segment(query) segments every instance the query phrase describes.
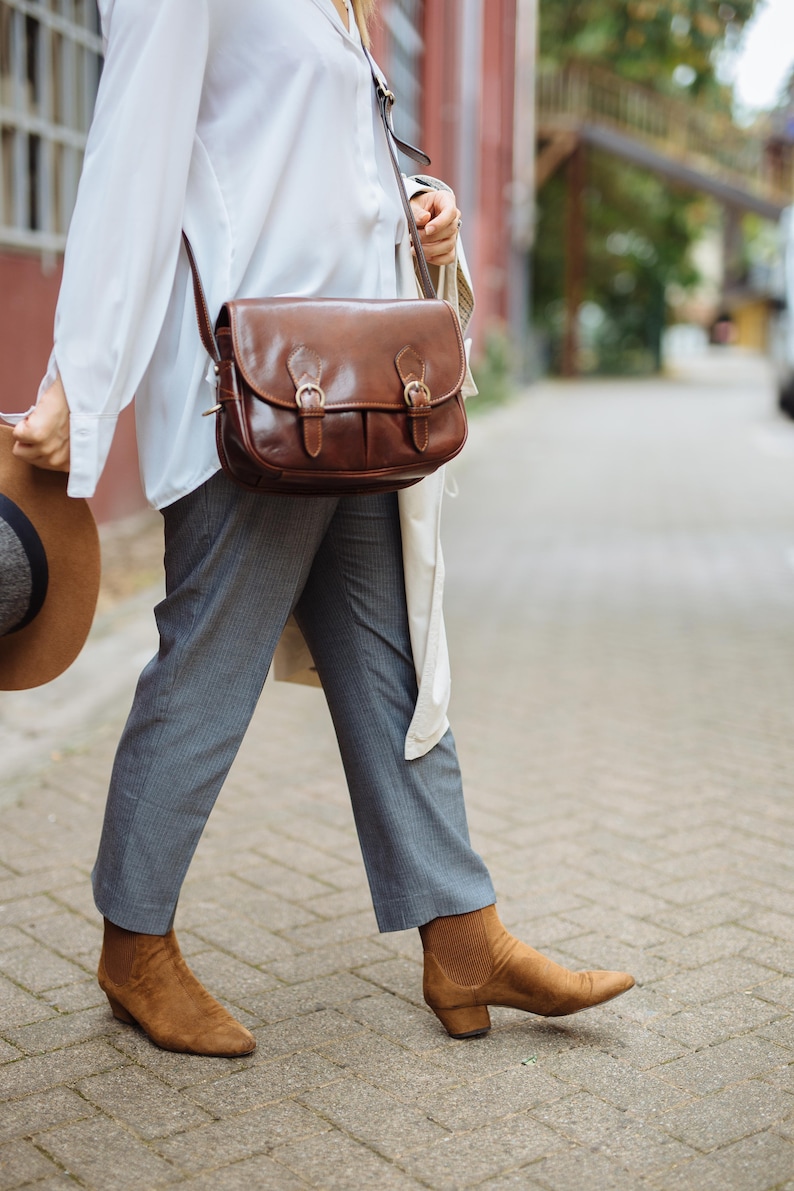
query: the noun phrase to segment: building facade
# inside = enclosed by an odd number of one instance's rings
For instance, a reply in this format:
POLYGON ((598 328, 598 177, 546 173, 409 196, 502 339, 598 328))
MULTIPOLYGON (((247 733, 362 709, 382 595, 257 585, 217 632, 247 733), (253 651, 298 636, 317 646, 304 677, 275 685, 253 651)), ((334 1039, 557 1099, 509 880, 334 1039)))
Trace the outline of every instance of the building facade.
MULTIPOLYGON (((0 0, 0 134, 2 150, 2 185, 0 189, 0 345, 5 363, 0 391, 0 409, 23 410, 31 403, 48 358, 63 246, 74 199, 101 66, 101 43, 94 0, 0 0)), ((431 154, 431 172, 453 186, 464 215, 464 237, 478 300, 474 344, 480 344, 491 325, 509 325, 517 300, 515 241, 517 194, 523 193, 514 173, 516 134, 516 60, 521 51, 521 6, 530 0, 421 0, 383 0, 374 32, 374 51, 398 98, 396 121, 401 135, 431 154)), ((142 505, 135 453, 133 415, 128 409, 120 422, 111 460, 94 503, 100 521, 124 515, 142 505)))

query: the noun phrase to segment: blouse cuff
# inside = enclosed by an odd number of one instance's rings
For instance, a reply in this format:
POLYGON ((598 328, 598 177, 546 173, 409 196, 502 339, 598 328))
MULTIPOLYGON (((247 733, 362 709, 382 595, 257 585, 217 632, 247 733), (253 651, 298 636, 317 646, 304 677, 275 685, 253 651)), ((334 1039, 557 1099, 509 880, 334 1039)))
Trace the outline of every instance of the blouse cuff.
POLYGON ((111 414, 94 414, 70 413, 70 468, 67 492, 71 497, 90 497, 94 495, 99 478, 108 456, 118 416, 111 414))

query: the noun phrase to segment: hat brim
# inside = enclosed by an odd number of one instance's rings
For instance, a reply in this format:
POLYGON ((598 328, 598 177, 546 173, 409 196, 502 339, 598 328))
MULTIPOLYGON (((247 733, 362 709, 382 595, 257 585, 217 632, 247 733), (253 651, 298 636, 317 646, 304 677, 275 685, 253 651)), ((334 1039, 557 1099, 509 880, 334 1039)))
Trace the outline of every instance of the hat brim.
POLYGON ((43 606, 31 623, 22 629, 0 637, 0 690, 21 690, 43 685, 60 675, 75 659, 84 645, 95 614, 101 570, 99 540, 95 521, 85 500, 67 496, 67 478, 66 474, 38 469, 13 455, 13 430, 0 424, 0 492, 18 505, 33 524, 44 546, 48 567, 48 586, 43 606))

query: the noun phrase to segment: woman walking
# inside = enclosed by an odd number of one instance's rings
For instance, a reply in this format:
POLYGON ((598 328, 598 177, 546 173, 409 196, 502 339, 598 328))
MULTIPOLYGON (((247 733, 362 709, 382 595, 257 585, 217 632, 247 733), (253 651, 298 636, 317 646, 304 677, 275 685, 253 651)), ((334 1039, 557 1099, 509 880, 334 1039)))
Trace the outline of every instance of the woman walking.
MULTIPOLYGON (((160 1047, 191 1053, 232 1056, 252 1051, 255 1039, 199 984, 181 957, 172 926, 181 886, 201 833, 249 722, 277 647, 287 667, 315 666, 333 716, 379 928, 384 932, 419 927, 425 951, 425 999, 451 1035, 466 1038, 489 1029, 488 1004, 509 1005, 542 1015, 564 1015, 606 1001, 633 986, 630 975, 612 972, 570 973, 508 935, 498 918, 490 875, 469 842, 458 761, 447 718, 449 675, 441 606, 443 566, 437 539, 443 474, 396 493, 346 497, 257 495, 237 486, 221 471, 211 421, 200 416, 215 401, 195 323, 189 267, 180 239, 184 227, 202 269, 211 313, 231 296, 289 295, 344 298, 416 297, 410 241, 365 53, 368 0, 153 0, 99 0, 107 54, 67 249, 51 360, 36 409, 15 429, 16 452, 39 466, 70 471, 69 494, 91 495, 107 457, 117 413, 134 397, 142 472, 147 496, 165 517, 166 597, 156 610, 161 646, 141 677, 115 760, 93 885, 106 928, 98 976, 116 1018, 140 1025, 160 1047)), ((460 217, 451 192, 428 178, 407 181, 427 261, 438 268, 443 293, 466 314, 470 303, 457 245, 460 217)))

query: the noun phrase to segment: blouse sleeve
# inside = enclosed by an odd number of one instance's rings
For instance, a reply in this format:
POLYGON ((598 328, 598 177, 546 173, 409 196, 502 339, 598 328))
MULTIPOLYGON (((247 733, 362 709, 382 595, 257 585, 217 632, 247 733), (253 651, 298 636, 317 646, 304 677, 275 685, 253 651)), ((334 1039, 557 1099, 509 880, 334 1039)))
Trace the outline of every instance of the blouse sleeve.
POLYGON ((105 61, 65 255, 64 270, 56 314, 53 355, 47 377, 60 372, 71 414, 71 468, 68 493, 74 496, 92 496, 106 460, 119 412, 131 401, 153 353, 167 309, 178 257, 183 210, 208 48, 209 18, 206 0, 114 0, 105 61))

